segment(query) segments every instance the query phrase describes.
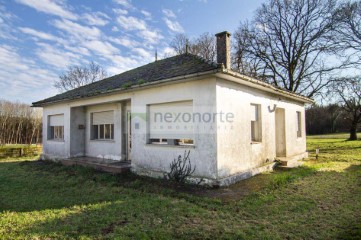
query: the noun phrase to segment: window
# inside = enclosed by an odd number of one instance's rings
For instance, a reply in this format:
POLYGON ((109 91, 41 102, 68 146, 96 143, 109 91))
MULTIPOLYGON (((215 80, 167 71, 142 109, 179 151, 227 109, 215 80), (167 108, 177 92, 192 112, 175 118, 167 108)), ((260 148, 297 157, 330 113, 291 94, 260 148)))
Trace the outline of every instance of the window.
POLYGON ((114 111, 105 111, 103 112, 98 112, 92 113, 91 118, 92 116, 91 123, 92 121, 91 134, 91 139, 94 140, 110 140, 114 139, 114 111))
POLYGON ((295 112, 297 113, 297 136, 298 138, 302 137, 302 132, 301 117, 301 112, 299 111, 295 112))
POLYGON ((48 117, 49 128, 48 133, 48 139, 51 140, 64 140, 64 115, 62 114, 58 114, 60 115, 52 115, 48 117))
POLYGON ((148 105, 148 122, 149 134, 148 143, 152 144, 169 145, 194 145, 194 140, 193 132, 194 128, 193 115, 193 101, 182 101, 180 102, 176 102, 157 104, 148 105))
POLYGON ((251 104, 251 141, 254 142, 261 142, 262 140, 262 133, 261 114, 261 105, 255 104, 251 104))

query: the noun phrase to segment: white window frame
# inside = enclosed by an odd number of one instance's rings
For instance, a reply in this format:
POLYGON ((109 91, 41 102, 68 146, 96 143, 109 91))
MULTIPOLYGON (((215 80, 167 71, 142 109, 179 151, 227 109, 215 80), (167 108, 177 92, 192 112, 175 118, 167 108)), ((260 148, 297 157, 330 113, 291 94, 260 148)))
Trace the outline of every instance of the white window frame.
POLYGON ((302 115, 301 111, 296 111, 296 116, 297 132, 297 138, 302 138, 302 115))
POLYGON ((57 114, 55 115, 49 115, 48 118, 48 140, 55 141, 64 141, 64 114, 57 114), (52 116, 53 117, 63 118, 62 120, 59 120, 54 123, 51 120, 52 116))
POLYGON ((251 126, 251 142, 260 143, 262 142, 262 116, 261 105, 259 104, 251 103, 251 126), (252 117, 253 113, 254 115, 254 117, 252 117))
POLYGON ((114 110, 110 110, 108 111, 96 112, 92 112, 90 115, 91 119, 90 138, 92 140, 108 141, 112 141, 114 140, 114 110), (110 120, 110 122, 104 123, 98 123, 94 124, 94 114, 98 114, 105 113, 107 112, 112 112, 113 118, 113 119, 110 120), (108 125, 109 129, 109 134, 105 131, 108 125), (97 128, 97 132, 95 135, 95 126, 97 128), (102 134, 101 133, 101 128, 103 129, 102 134), (108 135, 109 137, 106 136, 108 135))

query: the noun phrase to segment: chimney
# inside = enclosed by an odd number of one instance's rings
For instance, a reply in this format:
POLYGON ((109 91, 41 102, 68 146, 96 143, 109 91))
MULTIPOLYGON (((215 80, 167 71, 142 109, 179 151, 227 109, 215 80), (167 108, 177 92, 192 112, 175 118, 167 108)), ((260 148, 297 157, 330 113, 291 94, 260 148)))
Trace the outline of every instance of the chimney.
POLYGON ((226 69, 230 69, 231 68, 231 64, 230 45, 230 33, 226 31, 216 34, 215 35, 217 39, 217 63, 220 64, 222 63, 226 69))

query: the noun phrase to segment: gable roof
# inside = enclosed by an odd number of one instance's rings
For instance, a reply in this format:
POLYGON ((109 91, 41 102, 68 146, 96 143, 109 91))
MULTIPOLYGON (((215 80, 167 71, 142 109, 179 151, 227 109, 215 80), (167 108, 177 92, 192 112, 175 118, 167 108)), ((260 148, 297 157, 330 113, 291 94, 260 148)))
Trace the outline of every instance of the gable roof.
POLYGON ((261 87, 261 89, 293 98, 305 103, 313 103, 313 100, 304 96, 274 86, 268 83, 240 74, 229 69, 225 69, 223 65, 207 61, 200 57, 189 53, 186 53, 150 63, 139 67, 105 79, 50 97, 43 100, 32 103, 32 107, 40 107, 44 105, 60 102, 68 100, 72 100, 100 95, 116 91, 126 90, 130 88, 161 82, 166 82, 171 81, 178 77, 190 77, 196 74, 198 75, 210 73, 219 74, 225 74, 240 79, 244 83, 249 83, 254 87, 261 87))
POLYGON ((198 56, 186 53, 147 64, 139 67, 105 79, 68 91, 40 101, 34 102, 33 105, 35 107, 66 100, 72 100, 81 98, 94 96, 118 90, 126 89, 134 85, 140 85, 153 82, 191 74, 215 70, 220 67, 215 62, 208 62, 198 56))

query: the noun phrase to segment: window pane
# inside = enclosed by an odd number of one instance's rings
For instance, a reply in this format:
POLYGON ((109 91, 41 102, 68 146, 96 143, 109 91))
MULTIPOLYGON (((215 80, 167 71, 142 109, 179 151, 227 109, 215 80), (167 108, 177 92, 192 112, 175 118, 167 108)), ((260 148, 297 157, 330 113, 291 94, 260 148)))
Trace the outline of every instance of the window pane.
POLYGON ((60 139, 63 140, 64 138, 64 126, 60 126, 59 128, 60 132, 60 139))
POLYGON ((92 139, 98 139, 99 138, 98 133, 98 125, 93 125, 92 134, 92 139))
POLYGON ((111 124, 111 139, 114 139, 114 124, 111 124))
POLYGON ((54 139, 54 133, 55 129, 54 128, 56 127, 52 126, 51 125, 50 130, 49 139, 54 139))
POLYGON ((99 139, 104 139, 104 125, 99 125, 100 128, 99 139))
POLYGON ((110 135, 111 137, 110 132, 110 124, 105 124, 104 127, 105 125, 104 131, 105 139, 110 139, 110 135))

